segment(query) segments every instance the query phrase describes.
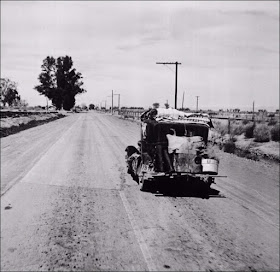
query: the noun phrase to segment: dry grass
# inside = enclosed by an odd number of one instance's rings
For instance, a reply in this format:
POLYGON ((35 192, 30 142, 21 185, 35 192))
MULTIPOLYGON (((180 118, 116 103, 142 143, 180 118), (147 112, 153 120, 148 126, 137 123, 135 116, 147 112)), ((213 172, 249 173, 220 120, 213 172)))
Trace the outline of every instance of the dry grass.
POLYGON ((240 121, 231 120, 230 125, 230 134, 229 131, 228 124, 228 120, 214 120, 215 131, 210 133, 210 141, 217 145, 226 152, 235 154, 241 157, 245 157, 250 159, 257 160, 260 158, 267 158, 278 161, 280 160, 279 151, 279 143, 274 141, 279 141, 279 134, 280 130, 279 123, 271 125, 268 125, 268 123, 256 123, 240 121))
POLYGON ((270 140, 270 130, 267 124, 262 124, 255 127, 253 133, 254 140, 257 142, 269 142, 270 140))
POLYGON ((64 117, 66 116, 60 113, 41 113, 43 114, 30 115, 28 116, 14 117, 1 118, 0 138, 1 137, 5 137, 9 135, 17 133, 23 130, 37 126, 45 123, 59 119, 64 117))
POLYGON ((276 125, 272 127, 270 133, 271 131, 271 138, 274 142, 275 141, 279 142, 280 140, 280 125, 278 124, 276 124, 276 125))

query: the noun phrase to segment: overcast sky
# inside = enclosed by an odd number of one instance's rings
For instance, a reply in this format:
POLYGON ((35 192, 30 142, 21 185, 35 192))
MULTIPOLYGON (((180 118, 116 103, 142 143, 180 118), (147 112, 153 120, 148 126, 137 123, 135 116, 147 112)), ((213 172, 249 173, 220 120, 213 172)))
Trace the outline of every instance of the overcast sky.
POLYGON ((167 101, 174 107, 175 65, 157 65, 156 62, 182 62, 178 67, 178 106, 182 106, 182 96, 185 91, 185 107, 196 108, 196 96, 199 96, 199 107, 204 109, 251 108, 254 99, 257 108, 266 108, 272 110, 279 108, 279 1, 273 1, 178 1, 134 1, 130 2, 110 1, 60 1, 1 1, 1 77, 7 77, 17 82, 20 95, 31 105, 45 105, 45 99, 33 89, 39 83, 38 77, 43 59, 49 56, 57 57, 68 55, 72 57, 76 69, 83 74, 84 87, 88 93, 77 96, 77 103, 98 104, 107 98, 107 106, 110 102, 111 90, 121 95, 121 106, 149 106, 154 102, 158 102, 162 105, 167 101))

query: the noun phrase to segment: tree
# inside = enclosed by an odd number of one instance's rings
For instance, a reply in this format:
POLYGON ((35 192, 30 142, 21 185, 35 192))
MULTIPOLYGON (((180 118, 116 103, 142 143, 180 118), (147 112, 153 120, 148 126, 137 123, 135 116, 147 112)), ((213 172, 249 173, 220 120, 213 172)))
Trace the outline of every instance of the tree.
POLYGON ((89 104, 89 110, 93 110, 95 107, 95 105, 93 104, 89 104))
POLYGON ((18 93, 17 88, 17 84, 9 79, 7 78, 1 78, 1 86, 0 99, 4 106, 7 104, 10 106, 11 106, 19 102, 20 100, 20 96, 18 93))
POLYGON ((19 100, 15 102, 15 105, 21 108, 25 108, 29 105, 28 104, 26 100, 19 100))
POLYGON ((75 103, 75 97, 71 95, 65 95, 62 104, 63 102, 63 109, 65 110, 69 110, 74 107, 75 103))
POLYGON ((153 108, 159 108, 160 104, 156 102, 154 103, 153 104, 153 108))
POLYGON ((43 60, 42 71, 38 78, 41 84, 34 87, 41 95, 44 95, 51 100, 53 105, 58 109, 62 109, 69 110, 74 107, 75 103, 75 97, 77 94, 86 92, 86 90, 80 87, 83 85, 81 73, 77 72, 75 68, 73 68, 73 63, 72 58, 68 56, 62 57, 57 58, 57 60, 54 58, 49 56, 43 60))

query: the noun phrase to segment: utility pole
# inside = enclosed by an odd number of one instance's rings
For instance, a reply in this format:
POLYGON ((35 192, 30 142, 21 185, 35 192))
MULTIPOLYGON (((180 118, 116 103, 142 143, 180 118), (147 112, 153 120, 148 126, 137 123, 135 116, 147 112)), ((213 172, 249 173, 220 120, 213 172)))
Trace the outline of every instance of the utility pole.
POLYGON ((155 64, 161 64, 165 65, 170 64, 175 65, 176 69, 175 70, 175 104, 174 102, 175 107, 173 108, 177 109, 177 66, 180 65, 181 65, 181 63, 175 62, 158 62, 155 64))
POLYGON ((113 89, 112 91, 112 102, 111 113, 113 116, 113 97, 114 93, 113 95, 113 89))
POLYGON ((255 116, 254 111, 255 113, 254 108, 254 106, 255 102, 253 100, 253 117, 252 115, 253 122, 255 120, 255 116))
POLYGON ((198 113, 198 100, 199 96, 196 96, 197 100, 196 106, 196 110, 198 113))
POLYGON ((113 94, 114 96, 113 91, 112 89, 112 94, 106 97, 111 97, 112 100, 111 113, 113 116, 113 94))
POLYGON ((185 91, 183 92, 182 105, 182 110, 185 108, 183 107, 184 105, 184 97, 185 91))
POLYGON ((48 110, 48 98, 46 96, 47 108, 47 112, 48 110))

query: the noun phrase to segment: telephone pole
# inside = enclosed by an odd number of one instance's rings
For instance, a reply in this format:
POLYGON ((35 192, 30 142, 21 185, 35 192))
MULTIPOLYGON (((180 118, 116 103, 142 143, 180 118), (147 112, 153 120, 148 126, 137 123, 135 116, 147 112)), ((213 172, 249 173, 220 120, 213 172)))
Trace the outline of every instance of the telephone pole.
POLYGON ((175 107, 173 108, 177 109, 177 69, 178 65, 181 65, 181 63, 175 62, 158 62, 155 64, 161 64, 165 65, 170 64, 175 65, 176 69, 175 70, 175 104, 174 102, 175 107))
POLYGON ((199 96, 196 96, 197 100, 196 106, 196 110, 198 113, 198 100, 199 96))
POLYGON ((184 100, 184 96, 185 92, 183 92, 182 105, 182 109, 183 111, 184 100))
POLYGON ((113 116, 113 112, 114 100, 114 91, 112 89, 112 106, 111 111, 113 116))
POLYGON ((254 108, 255 110, 254 104, 255 106, 255 102, 253 100, 253 113, 252 120, 255 121, 255 111, 254 108))
POLYGON ((113 116, 113 99, 114 93, 113 95, 113 91, 112 89, 112 94, 107 96, 107 97, 111 97, 112 100, 111 113, 113 116))

